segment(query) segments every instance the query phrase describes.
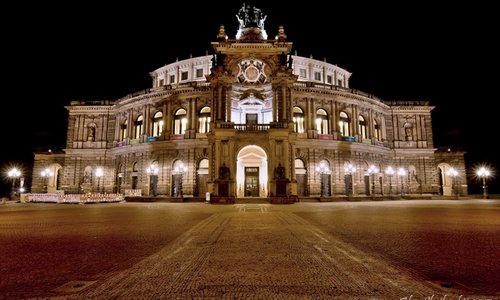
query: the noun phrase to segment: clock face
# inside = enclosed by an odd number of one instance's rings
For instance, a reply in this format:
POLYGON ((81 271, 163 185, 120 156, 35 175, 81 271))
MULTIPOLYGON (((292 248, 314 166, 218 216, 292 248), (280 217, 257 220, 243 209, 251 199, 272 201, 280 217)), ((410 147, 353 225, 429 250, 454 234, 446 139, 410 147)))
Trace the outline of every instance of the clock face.
POLYGON ((251 84, 264 83, 267 81, 267 77, 264 71, 266 66, 264 62, 256 59, 246 59, 241 61, 238 65, 240 70, 238 75, 237 79, 239 83, 247 83, 251 84))

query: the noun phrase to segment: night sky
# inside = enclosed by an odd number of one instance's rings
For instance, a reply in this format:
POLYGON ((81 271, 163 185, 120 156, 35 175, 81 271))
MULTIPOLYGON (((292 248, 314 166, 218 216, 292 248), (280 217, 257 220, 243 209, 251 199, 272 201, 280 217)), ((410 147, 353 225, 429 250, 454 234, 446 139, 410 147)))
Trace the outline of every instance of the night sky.
MULTIPOLYGON (((234 2, 229 7, 210 0, 201 4, 183 1, 172 6, 136 4, 111 7, 83 3, 72 7, 47 3, 15 8, 7 13, 16 21, 3 25, 2 90, 3 141, 0 156, 1 169, 4 174, 8 165, 17 164, 23 166, 25 174, 30 173, 34 151, 64 148, 66 129, 66 114, 64 106, 72 100, 114 100, 128 94, 151 86, 150 71, 179 59, 204 55, 214 40, 220 25, 224 24, 229 38, 234 38, 237 28, 236 14, 243 2, 234 2)), ((351 87, 373 94, 385 100, 429 100, 436 108, 433 112, 434 138, 436 146, 457 148, 466 151, 467 168, 471 169, 479 163, 487 163, 500 173, 500 159, 494 146, 497 142, 497 114, 494 108, 498 101, 498 53, 495 9, 484 6, 460 6, 456 4, 440 7, 422 2, 393 5, 376 3, 369 4, 332 2, 333 9, 328 9, 319 1, 306 1, 300 8, 283 1, 279 5, 261 1, 245 1, 260 8, 267 16, 265 27, 269 36, 274 37, 280 24, 284 25, 288 40, 294 43, 293 50, 303 56, 326 60, 353 73, 350 82, 351 87)), ((471 179, 469 186, 472 192, 480 192, 480 183, 471 179)), ((494 179, 491 183, 490 192, 498 191, 494 179)))

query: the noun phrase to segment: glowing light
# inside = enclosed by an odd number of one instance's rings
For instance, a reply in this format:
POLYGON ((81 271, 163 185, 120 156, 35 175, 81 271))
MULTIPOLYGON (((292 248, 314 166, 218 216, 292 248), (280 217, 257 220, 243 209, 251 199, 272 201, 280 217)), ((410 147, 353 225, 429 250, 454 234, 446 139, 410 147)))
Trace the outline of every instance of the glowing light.
POLYGON ((153 175, 157 175, 159 173, 159 169, 155 164, 151 164, 147 169, 146 167, 146 172, 149 174, 153 175))
POLYGON ((489 169, 485 167, 480 167, 476 172, 476 173, 478 177, 482 178, 483 197, 485 199, 489 198, 488 197, 487 187, 486 182, 487 178, 491 175, 491 173, 489 169))
POLYGON ((379 172, 378 166, 377 168, 375 165, 370 165, 367 171, 368 171, 369 174, 374 174, 379 172))
POLYGON ((357 170, 355 166, 351 164, 347 164, 344 168, 344 169, 347 174, 351 174, 356 172, 357 170))

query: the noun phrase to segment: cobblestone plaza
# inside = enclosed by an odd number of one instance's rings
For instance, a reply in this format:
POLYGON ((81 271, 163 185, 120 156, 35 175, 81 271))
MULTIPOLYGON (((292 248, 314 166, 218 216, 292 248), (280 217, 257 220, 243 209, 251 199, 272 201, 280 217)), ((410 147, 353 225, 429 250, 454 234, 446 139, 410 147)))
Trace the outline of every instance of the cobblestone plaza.
POLYGON ((291 205, 250 204, 212 205, 201 203, 129 203, 80 205, 60 204, 24 204, 10 203, 0 206, 0 299, 19 299, 52 297, 56 299, 135 299, 248 298, 267 299, 328 298, 399 299, 412 296, 417 299, 433 295, 457 300, 460 295, 482 299, 499 299, 500 245, 500 202, 495 200, 465 200, 455 201, 433 200, 427 201, 349 202, 335 203, 298 203, 291 205))

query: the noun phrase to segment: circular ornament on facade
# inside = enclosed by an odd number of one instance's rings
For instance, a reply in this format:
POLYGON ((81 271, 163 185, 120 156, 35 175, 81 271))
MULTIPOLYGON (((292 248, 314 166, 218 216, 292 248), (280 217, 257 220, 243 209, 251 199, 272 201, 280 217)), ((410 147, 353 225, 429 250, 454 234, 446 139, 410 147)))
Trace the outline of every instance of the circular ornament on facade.
POLYGON ((257 68, 253 66, 249 66, 246 70, 245 72, 246 78, 250 81, 255 81, 257 80, 260 73, 258 69, 257 71, 257 68))
POLYGON ((265 63, 260 60, 256 59, 243 59, 238 65, 240 69, 236 80, 240 83, 247 83, 254 84, 259 83, 263 84, 267 81, 267 77, 264 71, 265 63))

